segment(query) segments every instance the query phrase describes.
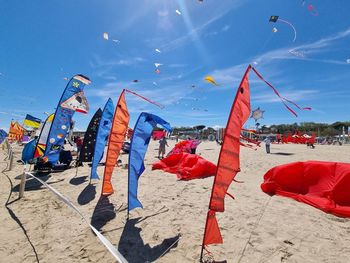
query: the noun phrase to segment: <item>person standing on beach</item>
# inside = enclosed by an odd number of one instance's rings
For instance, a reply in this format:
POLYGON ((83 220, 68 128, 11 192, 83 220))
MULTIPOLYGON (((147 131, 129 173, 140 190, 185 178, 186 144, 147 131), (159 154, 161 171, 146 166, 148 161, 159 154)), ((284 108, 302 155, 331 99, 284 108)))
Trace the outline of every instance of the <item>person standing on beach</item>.
POLYGON ((264 140, 266 148, 266 153, 268 153, 269 155, 270 151, 270 146, 271 142, 270 137, 268 137, 264 140))
POLYGON ((168 145, 165 137, 163 137, 163 138, 159 140, 159 146, 158 157, 159 159, 163 159, 166 151, 165 148, 165 146, 169 146, 168 147, 170 146, 168 145))
POLYGON ((77 149, 77 152, 80 153, 82 145, 83 145, 83 141, 78 135, 75 140, 76 145, 77 149))

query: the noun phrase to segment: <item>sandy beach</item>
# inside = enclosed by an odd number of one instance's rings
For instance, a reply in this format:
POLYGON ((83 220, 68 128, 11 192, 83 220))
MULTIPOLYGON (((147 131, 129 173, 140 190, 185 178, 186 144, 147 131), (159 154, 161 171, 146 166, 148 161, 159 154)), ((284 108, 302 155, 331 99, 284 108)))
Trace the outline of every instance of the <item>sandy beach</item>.
MULTIPOLYGON (((287 198, 276 196, 271 197, 259 190, 265 173, 274 166, 295 161, 318 160, 344 162, 348 162, 350 154, 350 146, 332 146, 316 145, 316 149, 310 149, 303 145, 293 145, 272 145, 272 154, 267 155, 263 146, 256 151, 245 148, 241 149, 241 171, 236 178, 244 183, 232 183, 229 191, 236 199, 226 198, 226 211, 217 215, 225 244, 209 247, 217 261, 225 259, 229 262, 350 262, 350 229, 349 220, 331 215, 307 205, 287 198)), ((151 171, 151 164, 157 160, 158 142, 151 141, 145 158, 146 170, 139 180, 139 198, 145 208, 132 211, 127 222, 127 169, 115 168, 112 180, 115 193, 107 198, 100 199, 101 181, 95 181, 89 186, 90 167, 86 164, 77 170, 73 168, 59 173, 52 173, 40 178, 69 198, 103 235, 114 244, 129 262, 198 262, 203 234, 206 214, 212 185, 213 177, 199 180, 185 181, 178 181, 175 175, 157 171, 151 171), (178 238, 181 234, 179 242, 170 251, 159 258, 178 238)), ((48 190, 32 179, 28 179, 24 199, 17 200, 20 180, 18 176, 23 172, 23 165, 15 163, 12 171, 2 173, 0 177, 0 200, 1 204, 0 219, 0 262, 63 262, 115 262, 114 258, 98 240, 81 218, 48 190), (9 205, 4 207, 11 192, 9 205)), ((196 152, 216 164, 220 148, 215 142, 203 142, 196 152)), ((21 147, 15 146, 16 161, 20 155, 21 147)), ((121 155, 122 162, 126 165, 128 155, 121 155)), ((6 167, 6 161, 1 161, 1 171, 6 167)), ((169 141, 168 152, 176 141, 169 141)), ((103 176, 103 167, 99 166, 98 173, 103 176)), ((5 159, 5 153, 1 151, 0 160, 5 159)))

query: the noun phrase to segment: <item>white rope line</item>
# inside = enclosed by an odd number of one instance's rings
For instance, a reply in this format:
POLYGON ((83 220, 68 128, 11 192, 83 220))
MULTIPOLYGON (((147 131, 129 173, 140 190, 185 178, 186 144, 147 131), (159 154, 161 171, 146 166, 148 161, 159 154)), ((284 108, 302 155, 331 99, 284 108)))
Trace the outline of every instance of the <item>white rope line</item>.
POLYGON ((30 176, 38 181, 47 188, 55 194, 65 203, 73 210, 79 214, 82 218, 89 226, 93 232, 94 232, 101 242, 109 251, 115 258, 119 263, 128 263, 127 261, 119 251, 111 244, 109 240, 104 237, 95 227, 90 224, 84 216, 74 204, 66 197, 51 186, 46 183, 32 174, 28 172, 25 172, 25 174, 30 176))

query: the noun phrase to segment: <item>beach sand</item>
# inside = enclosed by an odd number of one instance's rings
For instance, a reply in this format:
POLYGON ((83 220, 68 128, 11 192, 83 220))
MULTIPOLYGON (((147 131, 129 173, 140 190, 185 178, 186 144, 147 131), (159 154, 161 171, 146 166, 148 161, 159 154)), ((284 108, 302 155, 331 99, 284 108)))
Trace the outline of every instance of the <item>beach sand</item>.
MULTIPOLYGON (((350 262, 350 227, 349 220, 328 214, 305 204, 283 197, 266 195, 260 189, 264 174, 274 166, 295 161, 317 160, 349 162, 350 146, 330 146, 316 145, 316 149, 310 149, 303 145, 271 145, 272 155, 265 154, 264 146, 255 151, 243 147, 241 151, 241 171, 236 178, 244 183, 232 183, 228 192, 235 196, 235 201, 227 197, 225 201, 226 212, 217 214, 224 244, 208 247, 217 260, 225 260, 233 262, 350 262)), ((198 262, 199 258, 208 204, 214 177, 199 180, 185 181, 177 181, 176 175, 158 171, 151 171, 151 164, 156 161, 158 142, 151 141, 145 160, 146 169, 139 181, 139 199, 145 208, 131 211, 129 222, 127 219, 127 169, 115 168, 112 181, 116 193, 107 198, 100 199, 101 181, 95 181, 90 186, 88 179, 90 168, 87 164, 77 170, 73 168, 59 173, 52 173, 41 178, 70 199, 103 235, 115 245, 129 262, 144 262, 156 260, 181 235, 180 242, 156 262, 198 262)), ((12 171, 0 175, 0 262, 37 262, 36 256, 42 262, 115 262, 114 258, 98 240, 84 221, 64 203, 48 190, 32 179, 28 180, 24 199, 17 200, 20 180, 18 176, 23 172, 23 165, 15 163, 12 171), (12 193, 7 210, 5 205, 12 188, 12 193)), ((202 142, 196 152, 216 164, 220 149, 215 142, 202 142)), ((15 146, 16 160, 20 155, 21 147, 15 146)), ((123 164, 127 163, 128 155, 121 155, 123 164)), ((104 166, 99 166, 98 173, 102 178, 104 166)), ((7 166, 3 160, 0 164, 1 171, 7 166)), ((168 152, 176 141, 169 141, 168 152)), ((0 155, 0 161, 6 157, 3 150, 0 155)))

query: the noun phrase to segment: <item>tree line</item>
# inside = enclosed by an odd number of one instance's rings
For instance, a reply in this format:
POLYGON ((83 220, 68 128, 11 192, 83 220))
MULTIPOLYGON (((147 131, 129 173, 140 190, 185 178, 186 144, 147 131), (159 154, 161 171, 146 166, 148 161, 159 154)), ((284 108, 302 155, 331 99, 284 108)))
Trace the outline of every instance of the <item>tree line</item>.
POLYGON ((261 133, 269 133, 267 132, 275 133, 286 134, 291 131, 293 134, 296 129, 302 133, 314 133, 318 136, 332 136, 341 135, 343 132, 343 126, 346 134, 348 131, 348 127, 350 126, 350 122, 342 122, 338 121, 331 124, 324 123, 308 122, 301 122, 300 124, 296 123, 290 124, 286 124, 272 125, 268 127, 261 126, 261 133))
MULTIPOLYGON (((338 121, 330 124, 325 123, 307 122, 296 123, 290 124, 278 124, 269 126, 263 125, 262 126, 258 125, 259 132, 265 134, 269 133, 278 134, 276 133, 282 134, 286 134, 290 132, 293 133, 297 130, 302 134, 306 133, 309 134, 314 133, 318 136, 322 136, 323 137, 341 135, 343 131, 343 126, 347 135, 348 131, 348 127, 350 127, 350 121, 340 122, 342 121, 338 121)), ((216 130, 210 127, 208 127, 198 130, 198 126, 193 127, 173 127, 173 135, 177 135, 184 132, 191 133, 200 133, 204 138, 210 134, 215 134, 216 130)))

